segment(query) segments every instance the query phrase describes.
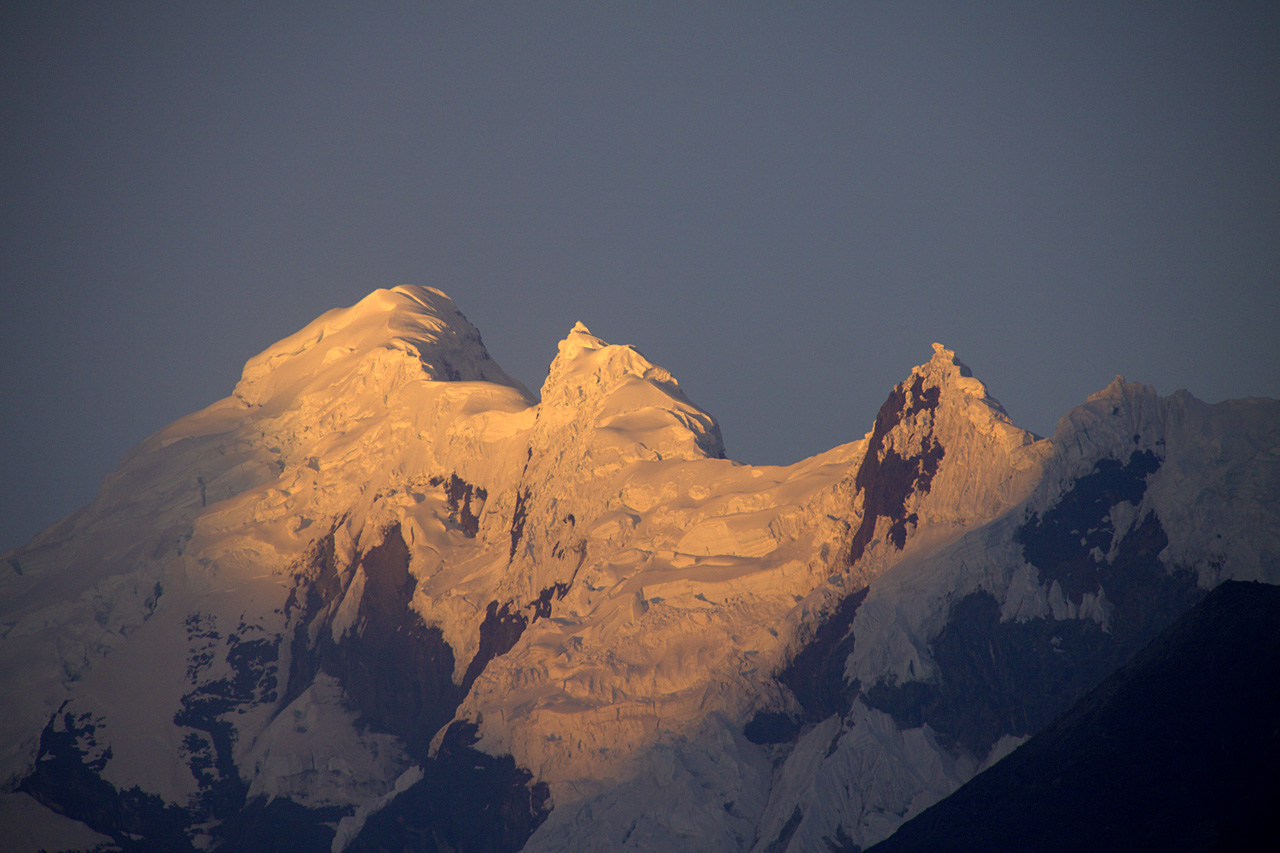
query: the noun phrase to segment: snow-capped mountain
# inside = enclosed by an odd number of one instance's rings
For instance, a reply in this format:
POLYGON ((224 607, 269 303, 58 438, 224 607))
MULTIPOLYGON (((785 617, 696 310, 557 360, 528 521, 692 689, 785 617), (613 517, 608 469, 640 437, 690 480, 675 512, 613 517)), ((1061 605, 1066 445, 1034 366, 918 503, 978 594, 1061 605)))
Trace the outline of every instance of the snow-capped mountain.
POLYGON ((436 290, 400 286, 328 314, 249 361, 233 395, 162 430, 127 456, 91 505, 4 556, 0 581, 0 777, 8 786, 2 813, 23 825, 65 826, 73 848, 89 837, 127 849, 798 850, 868 847, 1049 722, 1223 579, 1280 581, 1280 402, 1252 399, 1207 406, 1181 391, 1168 398, 1119 379, 1065 416, 1051 440, 1022 431, 952 353, 941 346, 892 391, 866 436, 789 467, 751 467, 727 460, 716 420, 686 398, 675 379, 631 347, 608 345, 577 323, 562 343, 538 398, 502 372, 450 299, 436 290))

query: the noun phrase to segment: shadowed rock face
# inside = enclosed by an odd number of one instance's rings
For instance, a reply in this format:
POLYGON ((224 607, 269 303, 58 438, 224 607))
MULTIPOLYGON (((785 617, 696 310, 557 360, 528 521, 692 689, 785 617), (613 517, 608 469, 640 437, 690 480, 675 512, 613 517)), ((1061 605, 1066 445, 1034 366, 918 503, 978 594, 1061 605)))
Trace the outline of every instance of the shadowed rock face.
POLYGON ((908 681, 894 686, 881 681, 867 690, 862 699, 868 706, 889 713, 902 728, 930 725, 944 743, 963 748, 976 757, 984 756, 1003 734, 1025 735, 1035 731, 1111 670, 1115 644, 1096 623, 1088 620, 1001 622, 999 605, 989 593, 976 591, 954 604, 947 624, 931 645, 940 674, 939 682, 908 681))
POLYGON ((480 851, 484 853, 516 853, 549 813, 549 794, 545 784, 532 784, 532 777, 508 756, 494 757, 472 748, 477 739, 476 725, 456 722, 449 727, 435 757, 422 764, 424 778, 396 798, 390 805, 373 816, 348 850, 357 853, 410 850, 419 851, 480 851))
POLYGON ((515 645, 528 623, 527 618, 518 612, 512 613, 508 604, 503 604, 500 609, 496 601, 491 601, 486 610, 486 616, 479 629, 480 639, 477 651, 467 669, 461 689, 463 696, 469 691, 472 684, 491 660, 506 653, 515 645))
MULTIPOLYGON (((536 621, 540 618, 549 618, 552 611, 552 599, 559 600, 563 599, 571 587, 571 582, 556 583, 549 587, 542 589, 537 599, 529 605, 535 610, 532 621, 536 621)), ((581 557, 585 554, 585 548, 580 553, 579 565, 582 561, 581 557)), ((561 557, 563 549, 556 554, 561 557)))
POLYGON ((216 848, 220 853, 255 853, 262 850, 279 851, 283 853, 307 853, 329 850, 333 839, 332 826, 345 817, 346 809, 335 807, 314 809, 305 807, 285 798, 277 798, 269 801, 264 797, 255 797, 218 829, 222 840, 216 848))
MULTIPOLYGON (((920 412, 937 410, 941 390, 936 387, 925 388, 923 378, 918 375, 896 386, 879 410, 864 458, 855 477, 854 486, 863 496, 863 517, 849 544, 848 559, 850 566, 862 557, 873 537, 878 519, 890 519, 888 538, 898 550, 905 546, 908 524, 915 524, 916 518, 905 513, 906 500, 915 492, 928 493, 945 450, 930 434, 925 440, 922 453, 908 458, 885 446, 887 435, 896 427, 920 412)), ((780 743, 792 740, 806 723, 813 723, 834 714, 847 712, 859 694, 860 685, 845 683, 845 662, 853 650, 853 621, 870 588, 864 588, 845 597, 829 615, 810 641, 799 651, 777 679, 789 688, 804 710, 802 719, 775 712, 758 712, 744 727, 744 734, 755 743, 780 743)))
POLYGON ((398 525, 387 529, 382 544, 369 550, 358 562, 366 577, 354 630, 347 631, 335 642, 327 624, 319 631, 316 645, 309 648, 307 627, 313 618, 331 604, 342 590, 333 561, 331 537, 316 549, 306 591, 292 598, 306 601, 306 612, 297 622, 289 696, 297 696, 321 669, 337 678, 368 726, 400 737, 413 757, 425 760, 433 735, 450 720, 488 662, 510 650, 528 625, 528 618, 508 605, 490 602, 480 628, 478 648, 460 685, 453 682, 455 655, 437 627, 425 625, 410 605, 417 582, 409 570, 409 552, 398 525))
POLYGON ((1133 454, 1127 464, 1106 458, 1062 496, 1061 500, 1041 516, 1033 515, 1016 533, 1029 561, 1048 574, 1043 580, 1065 582, 1078 594, 1103 590, 1110 605, 1108 630, 1090 619, 1001 621, 999 603, 988 592, 973 592, 953 604, 946 624, 930 645, 939 673, 935 681, 873 684, 862 696, 867 705, 890 714, 903 728, 929 724, 944 740, 982 758, 1003 734, 1025 736, 1039 730, 1203 597, 1192 572, 1166 569, 1158 557, 1169 541, 1157 517, 1150 513, 1132 527, 1116 545, 1112 563, 1092 555, 1112 549, 1114 533, 1110 520, 1112 507, 1121 502, 1139 503, 1146 491, 1146 477, 1160 465, 1157 456, 1147 452, 1133 454))
POLYGON ((818 721, 832 714, 847 711, 858 689, 857 685, 846 684, 844 674, 845 662, 853 650, 854 639, 852 627, 858 608, 867 596, 870 588, 864 588, 845 598, 817 632, 811 642, 795 656, 788 668, 779 676, 779 680, 790 688, 803 707, 808 721, 818 721))
POLYGON ((359 562, 366 578, 354 630, 348 631, 335 643, 327 626, 321 632, 317 653, 320 669, 336 677, 360 712, 362 719, 374 729, 398 735, 415 758, 425 758, 433 734, 450 719, 465 694, 465 686, 453 685, 454 655, 438 628, 426 626, 410 605, 417 582, 409 571, 409 553, 398 526, 387 530, 382 544, 368 551, 359 562))
POLYGON ((804 813, 800 807, 796 806, 782 827, 777 836, 766 849, 766 853, 785 853, 790 842, 803 818, 804 813))
MULTIPOLYGON (((65 713, 50 720, 41 739, 40 760, 20 788, 45 804, 111 836, 124 851, 193 850, 187 833, 199 824, 218 819, 216 850, 230 851, 327 849, 346 808, 307 808, 284 799, 245 801, 248 788, 234 764, 235 730, 228 717, 241 708, 266 703, 282 709, 300 695, 322 671, 337 678, 365 726, 396 735, 419 762, 425 778, 392 802, 386 817, 368 827, 353 850, 432 849, 468 851, 518 850, 548 813, 548 793, 509 757, 496 758, 473 749, 476 726, 453 726, 436 756, 428 755, 432 738, 451 718, 488 662, 510 650, 529 623, 524 614, 492 601, 479 628, 478 648, 461 684, 453 684, 455 656, 438 628, 426 626, 410 605, 417 581, 409 570, 409 551, 397 525, 357 561, 366 579, 354 627, 334 640, 329 622, 345 589, 335 563, 333 533, 320 540, 284 609, 295 629, 290 641, 291 663, 282 698, 278 689, 280 637, 244 639, 243 630, 224 639, 196 614, 188 619, 190 690, 173 722, 192 730, 184 749, 201 791, 192 807, 179 808, 138 790, 119 791, 99 776, 110 754, 97 755, 93 718, 65 713), (209 681, 199 676, 223 653, 233 675, 209 681), (317 632, 308 631, 315 619, 328 611, 317 632)), ((563 597, 563 590, 553 587, 530 606, 549 615, 553 596, 563 597)), ((465 521, 471 489, 457 480, 458 510, 465 521)))
POLYGON ((930 434, 926 439, 922 453, 905 458, 892 449, 884 447, 885 438, 892 429, 919 412, 936 410, 941 393, 937 387, 924 388, 923 377, 917 375, 912 383, 904 382, 896 386, 878 412, 864 460, 856 476, 855 486, 864 496, 862 520, 851 541, 848 562, 852 564, 861 558, 873 538, 877 519, 890 519, 889 539, 899 549, 904 548, 908 524, 914 524, 916 519, 905 514, 905 501, 915 492, 928 493, 945 450, 930 434))
MULTIPOLYGON (((488 663, 512 649, 530 621, 521 610, 492 600, 479 627, 477 650, 460 684, 454 684, 455 655, 438 628, 426 626, 410 605, 417 582, 409 570, 409 552, 397 525, 386 530, 382 544, 370 550, 358 562, 366 578, 355 626, 335 643, 326 624, 315 648, 307 648, 306 627, 342 590, 332 560, 332 541, 316 549, 310 586, 298 597, 307 601, 308 614, 298 621, 292 683, 309 683, 319 669, 336 677, 371 728, 397 735, 420 764, 424 778, 399 795, 365 826, 350 850, 403 850, 513 851, 519 849, 550 811, 546 786, 532 784, 532 776, 509 757, 496 758, 474 749, 476 726, 452 724, 435 756, 428 750, 435 735, 450 720, 488 663)), ((562 598, 569 584, 546 589, 530 606, 537 615, 550 615, 553 598, 562 598)), ((456 494, 459 511, 465 520, 470 487, 455 478, 446 486, 456 494)))
POLYGON ((440 477, 434 477, 429 481, 431 486, 442 486, 450 514, 450 520, 459 525, 465 536, 469 538, 475 538, 479 529, 479 517, 488 496, 486 489, 465 482, 455 473, 447 480, 440 477))
POLYGON ((1275 709, 1280 706, 1280 586, 1227 581, 1057 720, 1002 761, 902 827, 873 851, 1167 850, 1190 851, 1262 849, 1262 840, 1280 838, 1280 814, 1274 807, 1280 791, 1280 738, 1275 709))
POLYGON ((100 776, 111 756, 110 746, 99 752, 95 735, 99 722, 90 714, 59 711, 42 733, 39 758, 32 772, 19 787, 43 803, 112 837, 123 850, 191 850, 186 832, 194 825, 235 819, 245 809, 248 786, 241 778, 234 761, 235 727, 226 717, 242 708, 277 701, 279 637, 246 639, 247 627, 241 623, 236 632, 223 638, 203 615, 195 612, 185 622, 191 650, 187 672, 191 685, 173 719, 175 725, 189 730, 182 744, 183 755, 198 786, 198 793, 187 808, 166 804, 158 797, 135 788, 121 791, 100 776), (204 675, 215 658, 224 658, 231 675, 211 680, 204 675))
POLYGON ((105 762, 89 758, 89 752, 96 744, 94 737, 96 725, 86 714, 80 718, 60 710, 45 728, 41 736, 39 757, 31 774, 21 782, 18 789, 65 815, 84 822, 98 831, 111 836, 122 850, 132 853, 146 851, 189 851, 194 849, 184 832, 192 820, 187 812, 137 788, 122 792, 99 776, 105 762))
MULTIPOLYGON (((548 813, 546 787, 531 786, 532 777, 509 757, 495 758, 474 749, 475 727, 452 725, 435 757, 428 754, 431 741, 454 713, 488 663, 513 648, 529 621, 507 604, 489 603, 479 633, 477 650, 460 685, 453 682, 455 656, 438 628, 426 626, 410 605, 417 582, 409 570, 409 552, 398 526, 387 529, 382 542, 359 560, 366 580, 354 631, 348 631, 335 643, 327 627, 321 630, 319 645, 295 666, 322 670, 337 678, 369 727, 397 735, 420 764, 424 778, 404 792, 366 826, 350 850, 399 850, 403 849, 489 851, 518 849, 548 813)), ((322 564, 315 573, 320 589, 334 589, 325 579, 330 571, 322 564)), ((318 612, 325 604, 322 594, 308 599, 318 612)), ((316 557, 322 562, 332 551, 319 550, 316 557)), ((466 490, 460 490, 462 508, 466 506, 466 490)), ((310 619, 299 622, 301 632, 310 619)))
POLYGON ((858 608, 869 592, 869 587, 864 587, 841 601, 807 644, 798 652, 784 671, 777 676, 778 680, 792 691, 803 710, 803 716, 799 718, 783 713, 765 711, 756 713, 744 728, 744 735, 754 743, 785 743, 795 738, 804 724, 820 721, 833 714, 847 712, 858 693, 858 684, 847 684, 844 677, 845 661, 853 650, 854 637, 852 627, 858 608))
POLYGON ((1102 459, 1096 464, 1093 471, 1077 480, 1057 504, 1042 515, 1034 514, 1016 532, 1015 539, 1022 547, 1025 559, 1037 568, 1043 583, 1058 582, 1069 599, 1078 601, 1083 594, 1098 591, 1101 582, 1099 562, 1090 554, 1097 548, 1104 553, 1110 548, 1115 532, 1110 516, 1112 508, 1125 501, 1137 506, 1145 493, 1147 476, 1159 470, 1162 461, 1151 451, 1133 452, 1125 464, 1113 459, 1102 459))
POLYGON ((531 495, 528 489, 517 491, 516 501, 511 524, 511 540, 510 557, 514 558, 522 536, 527 518, 527 503, 531 495))
MULTIPOLYGON (((199 782, 201 793, 195 813, 204 819, 227 819, 244 806, 248 786, 240 778, 234 759, 235 734, 234 725, 223 716, 241 707, 275 702, 278 694, 276 673, 280 638, 243 640, 238 633, 227 638, 226 660, 232 671, 232 677, 198 684, 181 699, 182 709, 172 718, 175 725, 192 729, 184 744, 193 774, 199 782)), ((187 621, 189 638, 197 631, 194 618, 187 621)))

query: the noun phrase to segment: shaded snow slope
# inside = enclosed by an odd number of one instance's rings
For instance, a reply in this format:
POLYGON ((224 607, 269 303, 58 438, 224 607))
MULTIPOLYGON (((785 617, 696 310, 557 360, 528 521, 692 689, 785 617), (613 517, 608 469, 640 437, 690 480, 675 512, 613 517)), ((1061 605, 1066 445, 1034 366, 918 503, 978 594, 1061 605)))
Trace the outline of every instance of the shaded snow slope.
POLYGON ((476 331, 439 290, 400 286, 324 316, 249 361, 233 395, 158 432, 125 458, 91 505, 5 556, 0 579, 0 775, 13 787, 125 845, 137 836, 170 849, 247 849, 267 837, 336 850, 375 850, 427 837, 450 849, 812 849, 874 843, 1032 733, 1209 588, 1227 577, 1277 580, 1280 413, 1274 400, 1209 405, 1118 381, 1067 415, 1050 441, 1021 430, 951 351, 942 347, 894 388, 864 437, 788 467, 751 467, 726 459, 717 421, 686 398, 675 378, 631 347, 608 344, 577 323, 561 343, 537 400, 491 361, 476 331))
POLYGON ((1280 740, 1276 735, 1275 710, 1280 699, 1280 587, 1227 581, 1104 682, 1005 761, 971 781, 950 798, 907 824, 874 851, 1065 851, 1109 849, 1140 850, 1249 850, 1280 830, 1275 806, 1280 740))

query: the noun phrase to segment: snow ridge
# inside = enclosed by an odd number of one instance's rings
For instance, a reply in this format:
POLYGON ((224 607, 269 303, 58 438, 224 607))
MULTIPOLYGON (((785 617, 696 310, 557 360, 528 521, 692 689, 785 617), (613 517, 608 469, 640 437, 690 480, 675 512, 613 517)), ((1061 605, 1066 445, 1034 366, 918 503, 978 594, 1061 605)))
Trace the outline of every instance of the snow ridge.
POLYGON ((136 788, 186 815, 182 837, 203 847, 235 846, 225 827, 253 825, 275 801, 293 803, 297 830, 338 851, 398 843, 395 831, 443 833, 468 850, 516 837, 529 848, 809 850, 874 843, 1031 733, 1011 708, 1049 715, 1059 700, 1033 678, 1075 654, 1073 672, 1094 673, 1225 578, 1277 580, 1280 546, 1280 402, 1253 399, 1209 406, 1180 391, 1169 397, 1119 379, 1062 418, 1052 440, 1021 430, 953 352, 940 345, 890 393, 866 436, 789 467, 752 467, 727 460, 718 422, 688 399, 673 376, 629 346, 608 344, 577 322, 559 345, 538 399, 501 370, 451 300, 438 290, 402 285, 327 314, 250 360, 232 396, 165 428, 126 457, 90 506, 9 554, 0 568, 1 776, 114 837, 127 830, 93 815, 54 768, 77 767, 116 793, 136 788), (971 694, 970 642, 988 648, 1010 694, 971 694), (477 819, 500 789, 510 825, 477 819), (1155 602, 1147 622, 1134 601, 1155 602))

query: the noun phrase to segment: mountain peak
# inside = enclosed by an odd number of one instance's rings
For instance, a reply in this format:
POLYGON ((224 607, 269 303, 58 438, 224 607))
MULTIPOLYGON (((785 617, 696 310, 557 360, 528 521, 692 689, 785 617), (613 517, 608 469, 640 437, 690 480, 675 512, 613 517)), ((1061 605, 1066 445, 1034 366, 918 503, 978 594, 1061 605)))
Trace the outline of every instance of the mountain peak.
POLYGON ((1058 422, 1053 441, 1060 444, 1072 436, 1087 435, 1090 441, 1082 443, 1076 438, 1072 457, 1076 464, 1092 464, 1091 459, 1097 448, 1105 446, 1126 454, 1136 444, 1131 437, 1140 433, 1155 443, 1164 440, 1166 403, 1156 392, 1154 387, 1137 382, 1129 382, 1120 374, 1103 388, 1088 396, 1085 402, 1065 413, 1058 422))
POLYGON ((633 346, 611 344, 593 334, 579 321, 560 343, 541 391, 540 416, 544 424, 567 422, 581 424, 598 420, 615 433, 623 432, 651 448, 662 447, 675 454, 671 441, 656 436, 674 425, 675 443, 682 446, 691 441, 696 449, 685 448, 692 456, 723 455, 723 446, 715 420, 690 402, 671 373, 650 361, 633 346))
POLYGON ((1123 399, 1137 397, 1157 397, 1155 387, 1138 382, 1129 382, 1123 375, 1117 374, 1113 380, 1106 386, 1088 397, 1087 402, 1108 399, 1123 399))
POLYGON ((945 370, 954 370, 960 377, 969 377, 973 375, 969 367, 958 359, 955 352, 937 341, 932 344, 933 354, 930 360, 930 364, 934 364, 945 370))
POLYGON ((327 388, 349 376, 376 373, 380 381, 483 381, 514 387, 528 395, 527 390, 508 375, 491 359, 475 327, 464 317, 450 298, 438 289, 414 285, 403 285, 390 289, 377 289, 352 306, 327 312, 296 333, 281 340, 247 362, 234 394, 248 405, 263 405, 273 399, 284 403, 311 388, 327 388))
POLYGON ((934 353, 933 360, 942 360, 952 362, 956 362, 956 356, 954 351, 947 348, 944 344, 937 342, 932 342, 932 348, 934 353))
POLYGON ((955 385, 970 393, 978 393, 978 388, 982 389, 981 393, 985 395, 985 385, 973 378, 973 371, 958 358, 955 352, 940 343, 932 343, 933 354, 928 362, 916 368, 915 372, 940 387, 947 385, 955 385))
POLYGON ((579 399, 593 390, 605 391, 629 377, 643 378, 656 376, 674 385, 674 381, 666 371, 654 365, 632 346, 611 344, 592 334, 586 325, 579 321, 559 343, 542 390, 543 399, 554 398, 566 393, 573 399, 579 399))
POLYGON ((583 322, 577 321, 567 335, 558 345, 558 354, 551 367, 554 372, 558 363, 562 365, 576 359, 585 351, 591 351, 604 349, 610 346, 606 341, 593 335, 583 322))
POLYGON ((949 348, 934 342, 932 358, 895 387, 881 407, 868 438, 867 453, 854 481, 863 494, 863 519, 851 543, 851 562, 858 560, 877 535, 877 520, 887 520, 887 540, 901 551, 911 530, 924 523, 964 524, 977 517, 992 516, 1025 497, 1043 450, 1030 450, 1036 437, 1014 425, 998 401, 989 395, 986 388, 949 348))
POLYGON ((974 377, 972 370, 958 358, 955 352, 936 341, 932 344, 933 354, 929 361, 913 369, 912 380, 919 379, 921 388, 935 388, 946 391, 947 396, 955 395, 960 399, 965 399, 981 404, 980 410, 997 412, 1001 419, 1007 420, 1007 413, 1001 403, 990 395, 984 383, 974 377))

